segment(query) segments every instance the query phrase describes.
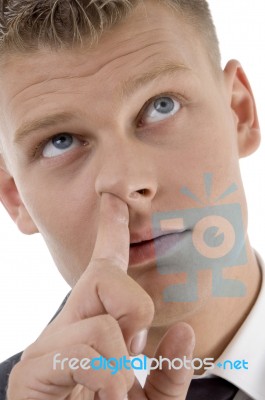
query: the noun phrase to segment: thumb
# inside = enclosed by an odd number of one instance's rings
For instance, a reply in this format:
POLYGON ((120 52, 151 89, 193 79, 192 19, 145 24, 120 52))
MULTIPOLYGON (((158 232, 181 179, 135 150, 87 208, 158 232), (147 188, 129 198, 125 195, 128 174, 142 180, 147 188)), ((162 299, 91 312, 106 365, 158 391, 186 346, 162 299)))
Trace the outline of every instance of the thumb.
MULTIPOLYGON (((193 375, 193 370, 189 364, 188 366, 190 369, 183 367, 180 369, 180 362, 174 364, 175 368, 172 368, 172 366, 168 361, 164 361, 162 365, 162 369, 152 369, 152 363, 151 366, 151 372, 144 387, 144 391, 147 399, 154 400, 182 400, 186 399, 187 392, 193 375)), ((182 361, 186 355, 187 360, 191 360, 195 344, 195 335, 193 330, 187 323, 177 323, 168 330, 161 340, 154 356, 158 361, 160 356, 172 360, 176 358, 181 359, 182 361)))

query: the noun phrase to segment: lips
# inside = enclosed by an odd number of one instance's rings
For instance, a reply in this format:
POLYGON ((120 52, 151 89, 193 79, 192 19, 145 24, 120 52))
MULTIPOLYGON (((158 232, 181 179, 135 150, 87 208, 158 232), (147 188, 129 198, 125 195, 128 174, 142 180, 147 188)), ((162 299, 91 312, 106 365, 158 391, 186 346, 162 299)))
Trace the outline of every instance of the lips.
MULTIPOLYGON (((131 234, 129 266, 144 264, 150 262, 155 262, 157 258, 161 257, 173 249, 177 249, 177 247, 181 241, 186 235, 188 231, 187 230, 169 232, 162 234, 157 233, 150 237, 150 234, 148 239, 139 241, 139 235, 137 240, 135 234, 134 238, 131 234)), ((148 235, 144 236, 148 238, 148 235)))
POLYGON ((163 236, 174 233, 181 233, 187 229, 181 229, 177 230, 177 229, 168 230, 165 232, 160 229, 155 229, 153 230, 147 229, 141 232, 130 233, 130 239, 131 245, 138 244, 142 243, 143 242, 151 241, 162 236, 163 236))

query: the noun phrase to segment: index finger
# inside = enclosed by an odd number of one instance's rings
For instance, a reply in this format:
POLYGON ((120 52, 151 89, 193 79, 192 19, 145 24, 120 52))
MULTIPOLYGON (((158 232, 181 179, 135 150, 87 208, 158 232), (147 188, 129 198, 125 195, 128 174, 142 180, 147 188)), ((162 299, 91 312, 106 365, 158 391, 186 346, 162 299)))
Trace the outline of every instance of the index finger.
POLYGON ((104 258, 113 261, 125 271, 128 269, 130 243, 129 226, 129 213, 127 204, 117 197, 109 193, 102 193, 100 208, 99 221, 96 241, 93 253, 90 262, 104 258))
POLYGON ((51 324, 47 327, 43 333, 52 332, 66 324, 72 323, 78 320, 105 313, 107 309, 111 315, 117 318, 121 310, 125 312, 119 304, 120 300, 110 293, 110 281, 112 287, 117 286, 122 288, 115 292, 121 294, 121 289, 125 290, 128 298, 128 284, 130 285, 131 295, 133 296, 135 289, 135 285, 132 289, 132 283, 125 272, 128 270, 130 242, 129 244, 129 214, 127 204, 117 197, 108 193, 103 193, 101 199, 97 234, 94 249, 88 266, 74 287, 62 311, 51 324), (108 306, 103 303, 108 302, 108 306), (104 287, 107 282, 107 288, 104 287), (116 271, 113 268, 115 265, 116 271))
POLYGON ((99 315, 108 314, 117 322, 122 332, 127 347, 133 354, 138 352, 132 344, 135 337, 138 349, 138 343, 144 343, 142 338, 146 339, 146 329, 152 322, 154 311, 153 301, 140 285, 126 274, 129 261, 130 238, 129 231, 129 212, 127 204, 117 197, 108 193, 103 193, 101 201, 97 237, 93 253, 89 265, 73 289, 62 311, 43 332, 40 337, 50 335, 70 324, 99 315))

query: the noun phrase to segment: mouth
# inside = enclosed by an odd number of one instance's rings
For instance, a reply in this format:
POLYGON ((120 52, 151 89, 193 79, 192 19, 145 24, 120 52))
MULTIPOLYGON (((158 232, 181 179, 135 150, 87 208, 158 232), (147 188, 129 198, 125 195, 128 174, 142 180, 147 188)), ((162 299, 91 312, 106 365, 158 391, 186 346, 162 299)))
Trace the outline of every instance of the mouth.
POLYGON ((130 244, 130 249, 129 266, 142 265, 148 263, 154 263, 156 260, 164 255, 174 248, 177 252, 177 249, 180 245, 181 241, 188 235, 189 230, 181 230, 158 235, 150 239, 141 241, 135 241, 130 244))

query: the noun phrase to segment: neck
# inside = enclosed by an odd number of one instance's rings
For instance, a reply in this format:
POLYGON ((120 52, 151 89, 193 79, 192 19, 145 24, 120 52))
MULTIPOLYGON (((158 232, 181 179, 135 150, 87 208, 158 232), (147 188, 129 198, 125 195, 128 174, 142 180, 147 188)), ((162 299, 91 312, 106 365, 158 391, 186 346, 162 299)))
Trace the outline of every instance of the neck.
MULTIPOLYGON (((258 296, 261 284, 261 274, 259 266, 253 251, 248 241, 247 248, 248 263, 244 266, 229 267, 226 271, 222 271, 225 279, 236 279, 244 283, 246 290, 246 296, 232 298, 211 297, 205 306, 192 316, 188 317, 178 318, 178 320, 184 321, 191 325, 195 332, 196 338, 196 344, 193 357, 202 359, 209 357, 216 359, 220 356, 232 339, 248 315, 254 304, 258 296)), ((155 327, 150 330, 149 340, 144 353, 150 357, 154 356, 154 352, 161 338, 170 326, 165 327, 155 327)), ((197 375, 205 371, 196 371, 197 375)))

